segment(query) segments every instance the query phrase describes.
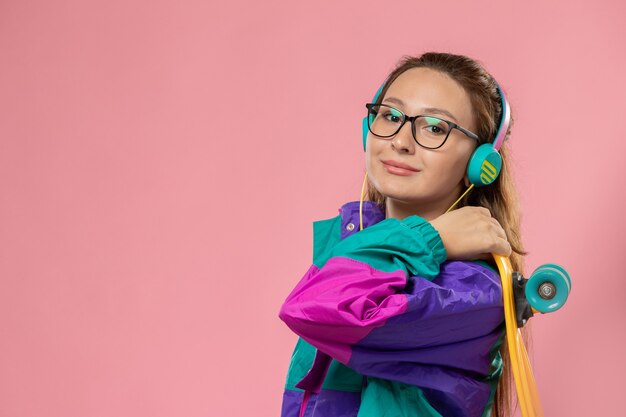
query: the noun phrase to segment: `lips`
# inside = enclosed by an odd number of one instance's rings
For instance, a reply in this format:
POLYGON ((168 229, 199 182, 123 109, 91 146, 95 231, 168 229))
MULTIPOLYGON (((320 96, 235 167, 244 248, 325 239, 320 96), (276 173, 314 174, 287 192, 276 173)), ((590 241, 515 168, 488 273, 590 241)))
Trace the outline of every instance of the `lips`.
POLYGON ((410 176, 415 175, 420 171, 406 164, 401 163, 397 161, 393 161, 389 160, 390 161, 383 161, 383 167, 386 172, 393 175, 402 176, 410 176))
POLYGON ((411 166, 401 162, 392 160, 383 160, 382 162, 387 165, 399 168, 403 168, 403 169, 415 172, 419 172, 419 170, 412 167, 411 166))

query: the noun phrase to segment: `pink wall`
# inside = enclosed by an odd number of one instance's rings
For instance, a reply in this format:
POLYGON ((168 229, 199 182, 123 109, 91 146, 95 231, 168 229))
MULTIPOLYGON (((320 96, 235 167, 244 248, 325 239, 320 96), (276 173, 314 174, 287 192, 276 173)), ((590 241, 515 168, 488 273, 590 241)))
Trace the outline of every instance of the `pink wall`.
POLYGON ((536 376, 547 416, 615 415, 624 389, 626 326, 625 279, 618 261, 624 254, 625 171, 624 78, 626 59, 623 1, 488 1, 390 2, 334 1, 316 2, 194 1, 31 1, 3 0, 0 11, 0 416, 277 416, 285 374, 296 336, 276 317, 280 304, 311 263, 311 221, 334 216, 341 203, 359 198, 364 163, 359 128, 364 106, 400 56, 434 50, 466 54, 481 60, 507 90, 516 118, 512 141, 524 210, 523 226, 529 271, 547 261, 566 265, 574 282, 569 304, 557 314, 534 319, 536 376), (334 123, 334 131, 316 129, 318 107, 331 100, 346 112, 334 123))

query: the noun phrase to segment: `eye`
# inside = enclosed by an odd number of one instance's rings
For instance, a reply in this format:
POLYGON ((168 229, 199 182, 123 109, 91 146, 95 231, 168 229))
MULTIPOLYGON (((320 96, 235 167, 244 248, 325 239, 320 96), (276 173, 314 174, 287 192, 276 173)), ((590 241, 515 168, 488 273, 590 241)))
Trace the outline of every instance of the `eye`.
POLYGON ((446 122, 440 119, 434 117, 430 117, 426 116, 424 119, 424 126, 422 126, 423 130, 424 130, 430 134, 435 135, 441 135, 446 134, 448 130, 448 126, 446 122))
POLYGON ((402 119, 402 113, 399 112, 393 109, 389 109, 389 110, 384 112, 383 117, 387 120, 396 123, 400 122, 402 119))
POLYGON ((442 133, 445 131, 438 126, 434 125, 430 125, 425 128, 427 129, 431 129, 430 132, 433 133, 442 133))
POLYGON ((400 121, 402 119, 398 116, 394 115, 390 113, 386 113, 382 116, 384 116, 386 120, 396 123, 400 121))

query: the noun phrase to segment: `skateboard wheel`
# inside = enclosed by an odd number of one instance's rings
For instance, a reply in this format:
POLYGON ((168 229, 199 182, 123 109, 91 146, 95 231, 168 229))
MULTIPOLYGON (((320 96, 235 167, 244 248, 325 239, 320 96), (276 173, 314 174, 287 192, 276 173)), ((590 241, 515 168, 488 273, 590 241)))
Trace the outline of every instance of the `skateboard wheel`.
POLYGON ((525 288, 526 297, 531 307, 543 313, 547 313, 555 311, 559 309, 565 304, 571 289, 571 280, 566 270, 558 264, 544 264, 537 268, 529 278, 525 288))

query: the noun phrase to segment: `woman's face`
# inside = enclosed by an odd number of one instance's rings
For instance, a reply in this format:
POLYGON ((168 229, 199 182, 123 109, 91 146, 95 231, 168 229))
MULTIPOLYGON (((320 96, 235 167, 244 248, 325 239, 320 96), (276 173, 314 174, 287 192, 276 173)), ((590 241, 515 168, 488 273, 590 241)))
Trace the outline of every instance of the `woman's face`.
MULTIPOLYGON (((460 195, 469 158, 477 145, 476 141, 468 137, 457 129, 452 129, 445 144, 437 149, 426 149, 417 144, 412 136, 410 121, 407 121, 397 134, 389 138, 380 138, 369 132, 366 147, 366 169, 371 182, 380 193, 387 197, 387 205, 401 206, 427 218, 432 218, 444 213, 460 195), (408 165, 416 171, 398 171, 384 162, 394 161, 408 165)), ((471 131, 476 131, 472 114, 472 108, 469 96, 459 84, 443 73, 427 68, 413 68, 402 73, 389 87, 382 102, 400 110, 408 116, 427 114, 434 115, 453 122, 471 131)))

